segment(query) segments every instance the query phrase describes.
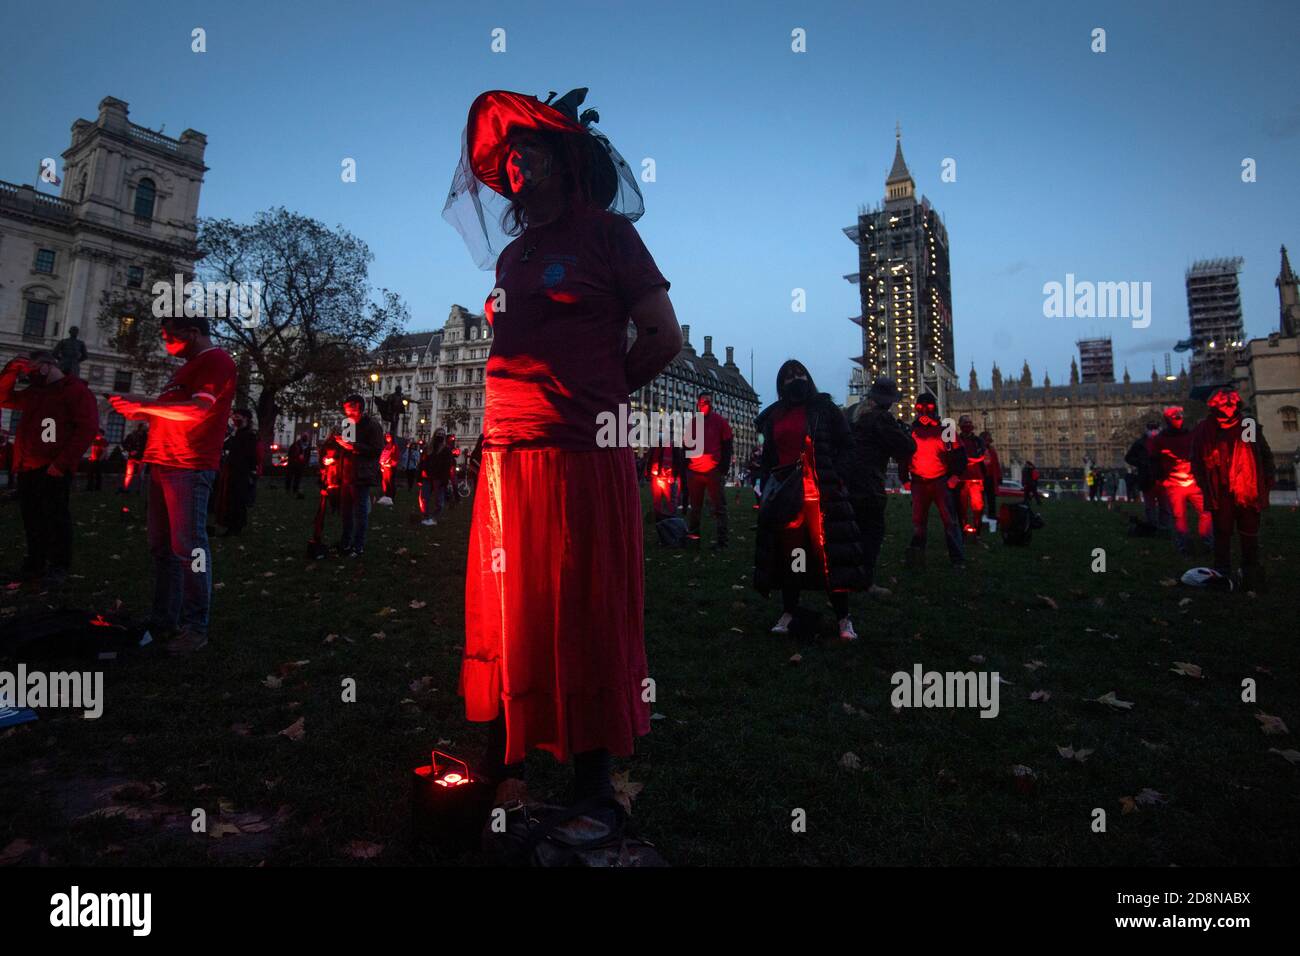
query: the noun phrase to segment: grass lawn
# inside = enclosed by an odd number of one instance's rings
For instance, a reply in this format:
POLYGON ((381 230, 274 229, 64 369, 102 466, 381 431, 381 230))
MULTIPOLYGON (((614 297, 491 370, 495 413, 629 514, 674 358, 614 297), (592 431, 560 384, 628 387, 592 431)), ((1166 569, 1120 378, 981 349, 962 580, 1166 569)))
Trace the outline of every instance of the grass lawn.
MULTIPOLYGON (((928 572, 903 572, 900 556, 909 531, 908 498, 891 498, 880 578, 892 597, 853 597, 860 642, 840 646, 824 598, 806 594, 805 602, 824 611, 827 641, 800 645, 769 633, 780 606, 750 589, 752 496, 732 509, 735 541, 722 556, 647 548, 647 645, 657 696, 653 731, 621 769, 644 788, 633 805, 636 825, 674 864, 1007 864, 1104 865, 1293 864, 1300 844, 1300 768, 1276 751, 1295 751, 1294 734, 1266 734, 1259 712, 1300 729, 1300 674, 1295 591, 1300 515, 1275 507, 1265 517, 1263 552, 1272 590, 1260 596, 1201 592, 1168 583, 1188 567, 1166 540, 1127 539, 1124 511, 1078 501, 1043 504, 1047 525, 1027 548, 975 546, 964 574, 949 569, 933 518, 928 572), (1004 679, 995 720, 969 710, 891 708, 891 675, 918 663, 928 670, 997 670, 1004 679), (1131 710, 1086 701, 1113 691, 1131 710), (1246 677, 1257 682, 1258 703, 1241 701, 1246 677), (1174 661, 1199 665, 1200 678, 1173 672, 1174 661), (1106 833, 1092 831, 1093 808, 1106 810, 1106 833), (1092 572, 1094 548, 1106 549, 1106 572, 1092 572), (1091 750, 1085 761, 1063 757, 1057 747, 1091 750), (806 832, 792 832, 795 809, 806 811, 806 832)), ((407 523, 414 496, 402 489, 395 508, 375 508, 367 554, 358 560, 302 560, 315 502, 291 499, 265 478, 246 534, 213 542, 215 580, 212 643, 198 655, 106 663, 104 716, 46 710, 39 721, 0 732, 0 860, 85 865, 408 863, 409 775, 435 745, 474 757, 483 743, 482 727, 465 722, 457 693, 468 507, 461 506, 434 529, 407 523), (190 812, 201 806, 208 815, 208 834, 191 833, 190 812), (357 702, 341 701, 344 678, 357 681, 357 702), (299 740, 279 733, 302 721, 299 740)), ((59 598, 72 607, 146 612, 150 586, 143 522, 123 523, 115 493, 75 494, 75 575, 59 598)), ((22 558, 18 507, 0 508, 6 567, 22 558)), ((568 776, 547 757, 538 756, 531 789, 560 796, 568 776)), ((0 628, 20 610, 54 598, 25 590, 0 595, 0 628)))

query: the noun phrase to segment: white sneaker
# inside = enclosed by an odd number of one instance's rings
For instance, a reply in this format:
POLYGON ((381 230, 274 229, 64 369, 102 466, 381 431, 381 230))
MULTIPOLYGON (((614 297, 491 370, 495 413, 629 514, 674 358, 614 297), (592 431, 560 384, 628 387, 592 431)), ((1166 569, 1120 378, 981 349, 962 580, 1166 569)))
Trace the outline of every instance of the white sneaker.
POLYGON ((780 634, 785 634, 789 633, 789 627, 794 617, 789 613, 783 613, 776 623, 771 629, 771 633, 780 634))
POLYGON ((377 500, 377 504, 387 506, 392 506, 394 502, 392 498, 388 496, 382 496, 377 500))
POLYGON ((839 624, 840 630, 840 639, 843 641, 854 641, 859 638, 855 631, 850 618, 847 617, 840 620, 839 624))
POLYGON ((421 521, 422 526, 432 526, 437 523, 431 518, 426 518, 421 521))

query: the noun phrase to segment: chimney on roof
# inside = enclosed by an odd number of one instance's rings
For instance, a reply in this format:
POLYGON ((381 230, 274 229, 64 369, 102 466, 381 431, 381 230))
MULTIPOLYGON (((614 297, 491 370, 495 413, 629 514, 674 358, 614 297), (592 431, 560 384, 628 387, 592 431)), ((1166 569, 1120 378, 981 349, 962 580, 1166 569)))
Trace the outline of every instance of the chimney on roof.
POLYGON ((727 346, 725 350, 726 352, 726 360, 725 365, 728 367, 734 367, 734 346, 727 346))
POLYGON ((681 325, 683 341, 683 349, 686 350, 694 351, 690 341, 690 325, 688 324, 681 325))
POLYGON ((712 336, 707 334, 704 338, 704 346, 703 357, 712 359, 714 358, 711 347, 712 341, 712 336))

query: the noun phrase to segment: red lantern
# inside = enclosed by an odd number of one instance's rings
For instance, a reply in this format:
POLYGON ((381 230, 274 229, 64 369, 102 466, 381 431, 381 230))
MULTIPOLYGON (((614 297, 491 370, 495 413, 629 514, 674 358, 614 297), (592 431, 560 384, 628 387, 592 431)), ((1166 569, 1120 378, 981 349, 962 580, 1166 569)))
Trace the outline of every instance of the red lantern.
POLYGON ((458 853, 479 847, 482 828, 487 819, 494 790, 489 782, 473 772, 465 761, 440 751, 433 750, 430 765, 414 768, 412 780, 412 835, 416 842, 447 852, 458 853))

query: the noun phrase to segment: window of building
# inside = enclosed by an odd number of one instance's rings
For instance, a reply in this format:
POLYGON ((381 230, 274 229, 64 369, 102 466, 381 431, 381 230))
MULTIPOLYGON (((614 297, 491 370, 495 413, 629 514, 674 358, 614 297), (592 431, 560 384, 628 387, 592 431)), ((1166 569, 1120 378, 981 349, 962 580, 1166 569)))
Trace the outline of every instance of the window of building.
POLYGON ((1083 410, 1083 418, 1088 419, 1095 419, 1096 415, 1096 409, 1092 407, 1085 407, 1083 410))
MULTIPOLYGON (((118 413, 110 410, 103 430, 105 439, 111 444, 117 444, 121 442, 124 436, 125 430, 125 419, 118 413)), ((102 367, 101 370, 100 368, 102 378, 102 367)))
POLYGON ((132 386, 132 373, 128 370, 117 369, 114 373, 114 380, 113 391, 119 393, 130 393, 132 386))
POLYGON ((1300 410, 1292 406, 1287 406, 1280 409, 1279 412, 1281 418, 1283 431, 1288 432, 1295 432, 1300 430, 1300 410))
POLYGON ((1123 410, 1119 407, 1113 407, 1109 410, 1111 419, 1117 419, 1122 417, 1123 410))
POLYGON ((54 250, 48 249, 38 249, 35 260, 34 269, 35 272, 45 274, 53 274, 56 260, 56 254, 54 250))
POLYGON ((153 216, 156 194, 156 187, 153 179, 145 178, 137 183, 134 207, 134 213, 137 219, 151 220, 153 216))
POLYGON ((45 337, 45 333, 49 307, 48 303, 35 302, 29 300, 26 304, 23 332, 23 340, 34 341, 42 341, 45 337))
POLYGON ((93 384, 102 382, 104 378, 104 367, 100 365, 91 365, 89 368, 89 377, 88 381, 93 384))
POLYGON ((1069 411, 1066 409, 1058 409, 1056 412, 1056 419, 1059 421, 1069 421, 1069 411))

